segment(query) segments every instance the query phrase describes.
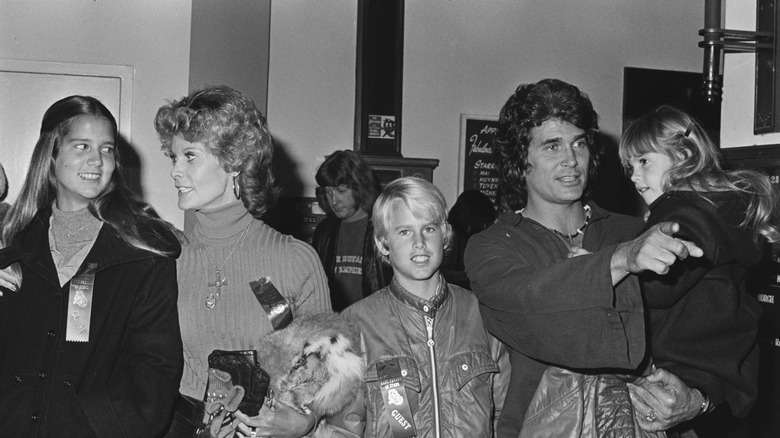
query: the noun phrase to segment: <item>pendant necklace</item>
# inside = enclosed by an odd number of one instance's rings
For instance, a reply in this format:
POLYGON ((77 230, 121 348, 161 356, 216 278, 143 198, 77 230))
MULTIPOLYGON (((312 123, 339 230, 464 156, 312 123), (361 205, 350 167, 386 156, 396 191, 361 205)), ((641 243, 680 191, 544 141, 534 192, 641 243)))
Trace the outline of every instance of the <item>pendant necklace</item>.
MULTIPOLYGON (((551 231, 558 236, 564 239, 568 242, 570 246, 574 244, 574 239, 583 234, 589 224, 591 217, 591 207, 588 205, 584 205, 583 208, 585 212, 585 220, 582 226, 577 229, 575 233, 569 234, 563 233, 557 230, 552 228, 547 228, 551 231)), ((524 208, 516 211, 515 213, 520 215, 524 212, 524 208)))
POLYGON ((82 231, 89 227, 94 227, 101 223, 100 219, 92 218, 95 220, 89 220, 88 223, 76 229, 72 230, 68 230, 63 220, 52 219, 52 228, 54 232, 58 233, 58 235, 62 237, 60 233, 64 233, 65 237, 72 238, 76 236, 76 235, 80 235, 82 231))
MULTIPOLYGON (((207 245, 203 244, 203 246, 208 256, 209 260, 215 269, 215 281, 207 283, 209 289, 209 293, 205 300, 205 306, 210 309, 214 308, 220 298, 221 290, 222 286, 226 286, 228 283, 228 277, 223 278, 222 275, 227 264, 236 250, 241 246, 252 224, 251 221, 243 231, 239 239, 234 245, 219 268, 214 257, 207 245), (210 288, 214 287, 216 288, 216 292, 211 292, 210 288)), ((204 265, 204 269, 208 280, 208 271, 204 265)))
POLYGON ((67 237, 73 237, 79 232, 92 225, 94 224, 87 224, 75 230, 71 231, 66 231, 65 233, 67 237))
POLYGON ((555 229, 551 228, 550 229, 554 233, 560 237, 568 240, 569 245, 573 245, 574 239, 583 234, 588 225, 591 218, 591 207, 585 204, 584 208, 586 216, 583 225, 577 229, 575 233, 569 234, 563 233, 555 229))

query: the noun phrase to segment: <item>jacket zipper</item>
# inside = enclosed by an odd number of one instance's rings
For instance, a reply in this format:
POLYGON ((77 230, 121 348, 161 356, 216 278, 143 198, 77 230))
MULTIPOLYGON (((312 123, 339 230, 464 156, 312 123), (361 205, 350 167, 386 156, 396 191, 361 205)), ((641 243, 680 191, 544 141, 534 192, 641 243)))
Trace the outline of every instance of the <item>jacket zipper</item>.
POLYGON ((426 325, 428 339, 427 343, 429 351, 431 370, 433 399, 434 405, 434 416, 435 436, 438 438, 441 436, 440 429, 439 397, 438 390, 438 384, 437 369, 434 348, 435 343, 433 339, 433 330, 434 318, 427 316, 424 316, 426 325))

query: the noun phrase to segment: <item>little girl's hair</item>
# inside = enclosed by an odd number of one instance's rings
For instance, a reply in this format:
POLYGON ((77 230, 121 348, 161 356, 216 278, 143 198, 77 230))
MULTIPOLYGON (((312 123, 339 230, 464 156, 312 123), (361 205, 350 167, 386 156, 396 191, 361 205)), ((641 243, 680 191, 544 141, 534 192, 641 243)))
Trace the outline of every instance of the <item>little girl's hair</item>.
POLYGON ((690 190, 698 192, 727 191, 736 191, 747 195, 749 199, 746 215, 740 227, 752 229, 756 238, 761 235, 771 242, 780 241, 780 230, 770 223, 776 211, 778 200, 767 175, 753 170, 723 170, 720 164, 720 154, 718 149, 698 122, 688 114, 676 108, 665 105, 631 123, 622 136, 619 149, 621 161, 628 174, 632 173, 629 159, 648 153, 664 153, 672 159, 673 165, 669 170, 662 190, 690 190))

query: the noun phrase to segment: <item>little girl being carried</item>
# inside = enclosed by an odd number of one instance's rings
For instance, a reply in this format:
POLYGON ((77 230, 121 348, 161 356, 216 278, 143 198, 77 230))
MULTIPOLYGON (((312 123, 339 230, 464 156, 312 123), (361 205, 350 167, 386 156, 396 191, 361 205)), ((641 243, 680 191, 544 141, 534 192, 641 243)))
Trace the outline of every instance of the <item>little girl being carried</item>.
POLYGON ((758 263, 762 255, 762 238, 775 243, 780 237, 780 232, 769 223, 777 203, 768 177, 755 171, 745 170, 724 171, 719 163, 718 150, 699 124, 686 113, 671 107, 663 106, 633 122, 623 134, 620 145, 620 157, 632 181, 648 206, 646 229, 660 222, 669 221, 679 223, 679 231, 674 236, 696 243, 705 252, 703 257, 678 260, 665 276, 647 272, 640 275, 646 308, 649 355, 655 366, 676 374, 689 386, 702 392, 702 414, 717 409, 718 414, 700 415, 692 426, 696 429, 724 416, 745 417, 757 396, 758 347, 756 342, 760 309, 757 300, 746 292, 745 279, 748 268, 758 263))

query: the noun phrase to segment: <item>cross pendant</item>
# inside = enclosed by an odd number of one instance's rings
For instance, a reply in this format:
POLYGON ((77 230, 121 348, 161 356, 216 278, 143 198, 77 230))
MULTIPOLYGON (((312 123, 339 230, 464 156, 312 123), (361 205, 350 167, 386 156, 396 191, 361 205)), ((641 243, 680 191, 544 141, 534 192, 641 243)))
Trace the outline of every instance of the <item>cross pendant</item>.
POLYGON ((221 275, 221 271, 217 270, 215 276, 215 281, 207 284, 210 287, 216 287, 217 291, 216 290, 216 294, 218 297, 221 293, 221 287, 228 284, 228 278, 222 279, 221 275))

